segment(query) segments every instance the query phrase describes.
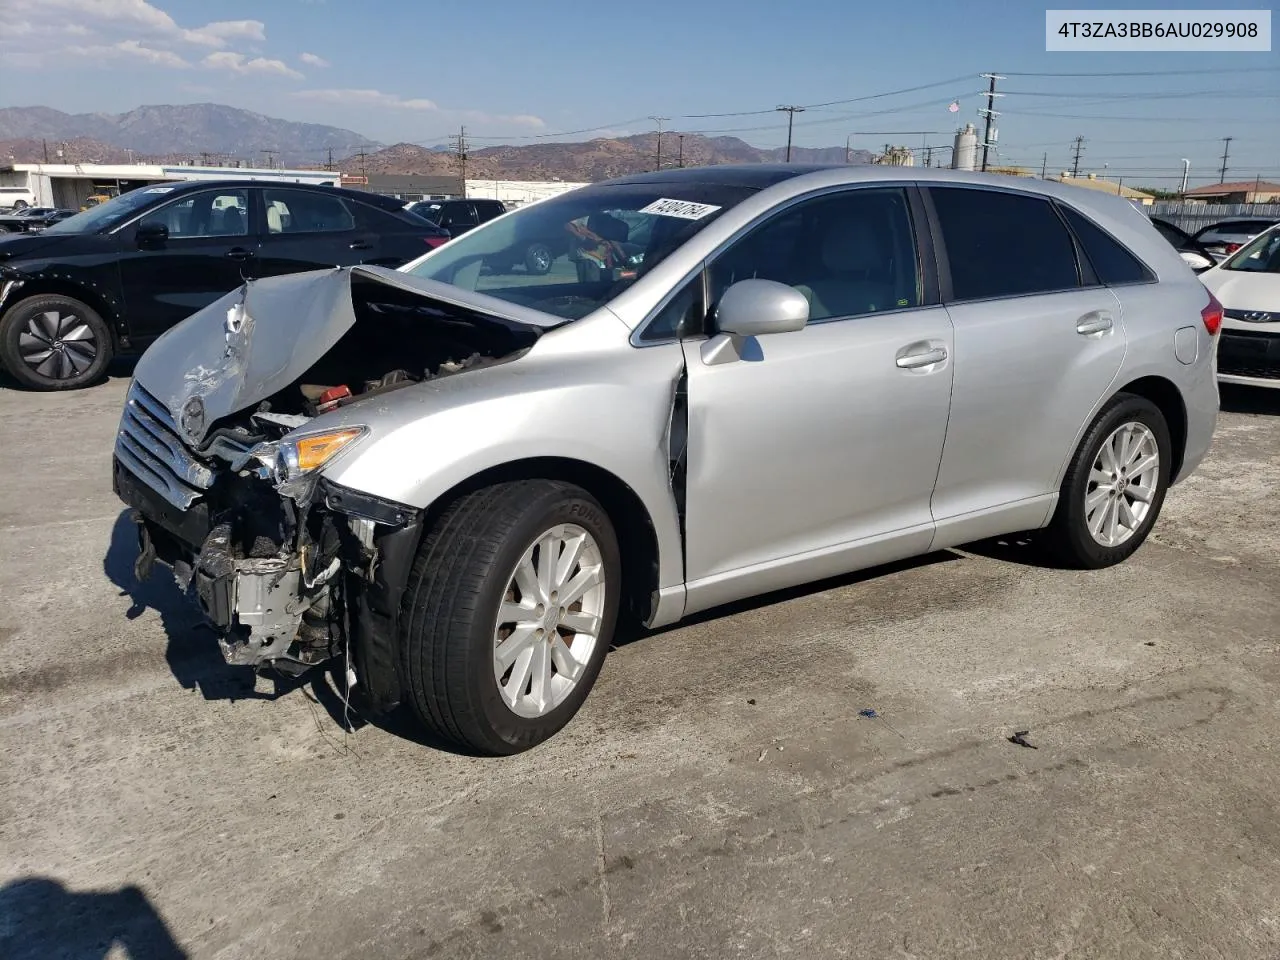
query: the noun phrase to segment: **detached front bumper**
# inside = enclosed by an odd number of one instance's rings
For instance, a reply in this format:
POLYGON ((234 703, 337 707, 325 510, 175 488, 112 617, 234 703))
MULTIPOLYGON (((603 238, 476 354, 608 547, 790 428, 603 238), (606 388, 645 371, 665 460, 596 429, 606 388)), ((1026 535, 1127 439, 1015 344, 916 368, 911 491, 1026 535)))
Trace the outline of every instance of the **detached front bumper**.
POLYGON ((135 565, 135 576, 145 580, 157 561, 171 568, 181 589, 193 595, 217 632, 222 653, 228 664, 257 667, 268 665, 298 673, 335 655, 339 637, 346 642, 365 689, 379 709, 391 709, 399 699, 395 649, 399 602, 421 532, 422 516, 418 510, 321 481, 310 515, 310 531, 291 543, 295 547, 245 552, 245 535, 224 512, 213 516, 203 498, 182 510, 134 474, 119 458, 113 467, 113 488, 122 501, 133 508, 139 536, 139 555, 135 565))

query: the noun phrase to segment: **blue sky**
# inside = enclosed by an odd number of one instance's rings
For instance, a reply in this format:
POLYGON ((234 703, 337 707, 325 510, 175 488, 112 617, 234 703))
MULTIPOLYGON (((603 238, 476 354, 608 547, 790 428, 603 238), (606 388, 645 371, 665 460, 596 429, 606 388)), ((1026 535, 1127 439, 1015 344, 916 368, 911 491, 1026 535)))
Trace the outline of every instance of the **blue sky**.
MULTIPOLYGON (((1069 169, 1072 138, 1086 137, 1081 168, 1130 182, 1177 186, 1184 158, 1191 160, 1192 183, 1216 178, 1223 137, 1233 136, 1228 179, 1280 178, 1280 54, 1129 53, 1085 54, 1044 52, 1044 6, 988 0, 853 4, 831 0, 718 0, 537 4, 492 0, 485 4, 387 0, 0 0, 0 105, 44 105, 71 112, 120 112, 145 103, 220 102, 276 116, 348 127, 376 141, 440 143, 464 123, 475 144, 578 139, 653 129, 650 115, 667 117, 666 129, 731 133, 759 146, 782 146, 786 137, 785 117, 772 111, 777 104, 817 104, 900 91, 897 95, 809 109, 796 117, 796 144, 880 148, 887 142, 949 145, 958 124, 979 121, 983 72, 1001 72, 1000 161, 1069 169), (1092 77, 1022 76, 1017 74, 1125 73, 1176 71, 1177 75, 1092 77), (946 111, 953 98, 961 101, 959 114, 946 111)), ((1220 8, 1267 9, 1255 0, 1237 0, 1220 8)))

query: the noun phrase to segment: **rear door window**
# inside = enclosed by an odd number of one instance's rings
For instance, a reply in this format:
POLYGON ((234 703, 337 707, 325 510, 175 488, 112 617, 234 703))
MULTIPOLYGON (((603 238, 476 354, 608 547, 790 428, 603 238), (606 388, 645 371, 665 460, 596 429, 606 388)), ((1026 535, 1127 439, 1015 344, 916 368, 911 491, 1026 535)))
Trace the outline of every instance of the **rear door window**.
POLYGON ((266 213, 268 235, 349 231, 355 228, 354 216, 341 197, 298 190, 267 188, 264 192, 264 201, 266 213))
POLYGON ((1109 285, 1147 282, 1155 278, 1148 269, 1118 241, 1096 224, 1069 206, 1058 205, 1080 243, 1100 282, 1109 285))
POLYGON ((953 301, 1030 295, 1068 290, 1081 286, 1073 238, 1047 199, 982 188, 929 187, 950 267, 953 301))

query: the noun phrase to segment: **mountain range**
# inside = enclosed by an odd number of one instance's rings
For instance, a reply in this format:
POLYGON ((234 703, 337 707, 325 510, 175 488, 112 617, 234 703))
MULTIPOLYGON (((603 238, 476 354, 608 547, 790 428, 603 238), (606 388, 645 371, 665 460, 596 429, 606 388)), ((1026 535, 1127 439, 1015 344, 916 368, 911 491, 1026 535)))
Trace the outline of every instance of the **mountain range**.
MULTIPOLYGON (((0 108, 0 162, 124 162, 135 160, 287 165, 320 168, 329 162, 347 174, 399 173, 458 175, 462 164, 450 148, 402 143, 387 146, 342 128, 276 119, 226 105, 208 104, 142 106, 122 114, 69 114, 43 106, 0 108)), ((483 147, 467 153, 466 176, 471 179, 594 181, 654 169, 658 162, 657 132, 617 138, 483 147)), ((675 131, 662 134, 662 166, 783 161, 785 148, 759 149, 733 136, 709 137, 675 131)), ((790 152, 793 163, 869 163, 873 154, 859 149, 846 154, 845 147, 811 148, 796 147, 790 152)))

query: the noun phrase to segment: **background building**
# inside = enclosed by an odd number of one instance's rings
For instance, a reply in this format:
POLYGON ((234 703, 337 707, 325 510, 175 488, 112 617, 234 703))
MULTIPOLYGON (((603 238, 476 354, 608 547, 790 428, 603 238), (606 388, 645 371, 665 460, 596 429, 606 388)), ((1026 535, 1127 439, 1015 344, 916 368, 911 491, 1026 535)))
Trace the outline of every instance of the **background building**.
POLYGON ((1212 204, 1271 203, 1280 202, 1280 184, 1264 181, 1259 178, 1252 181, 1230 182, 1196 188, 1186 191, 1183 195, 1185 199, 1212 204))

